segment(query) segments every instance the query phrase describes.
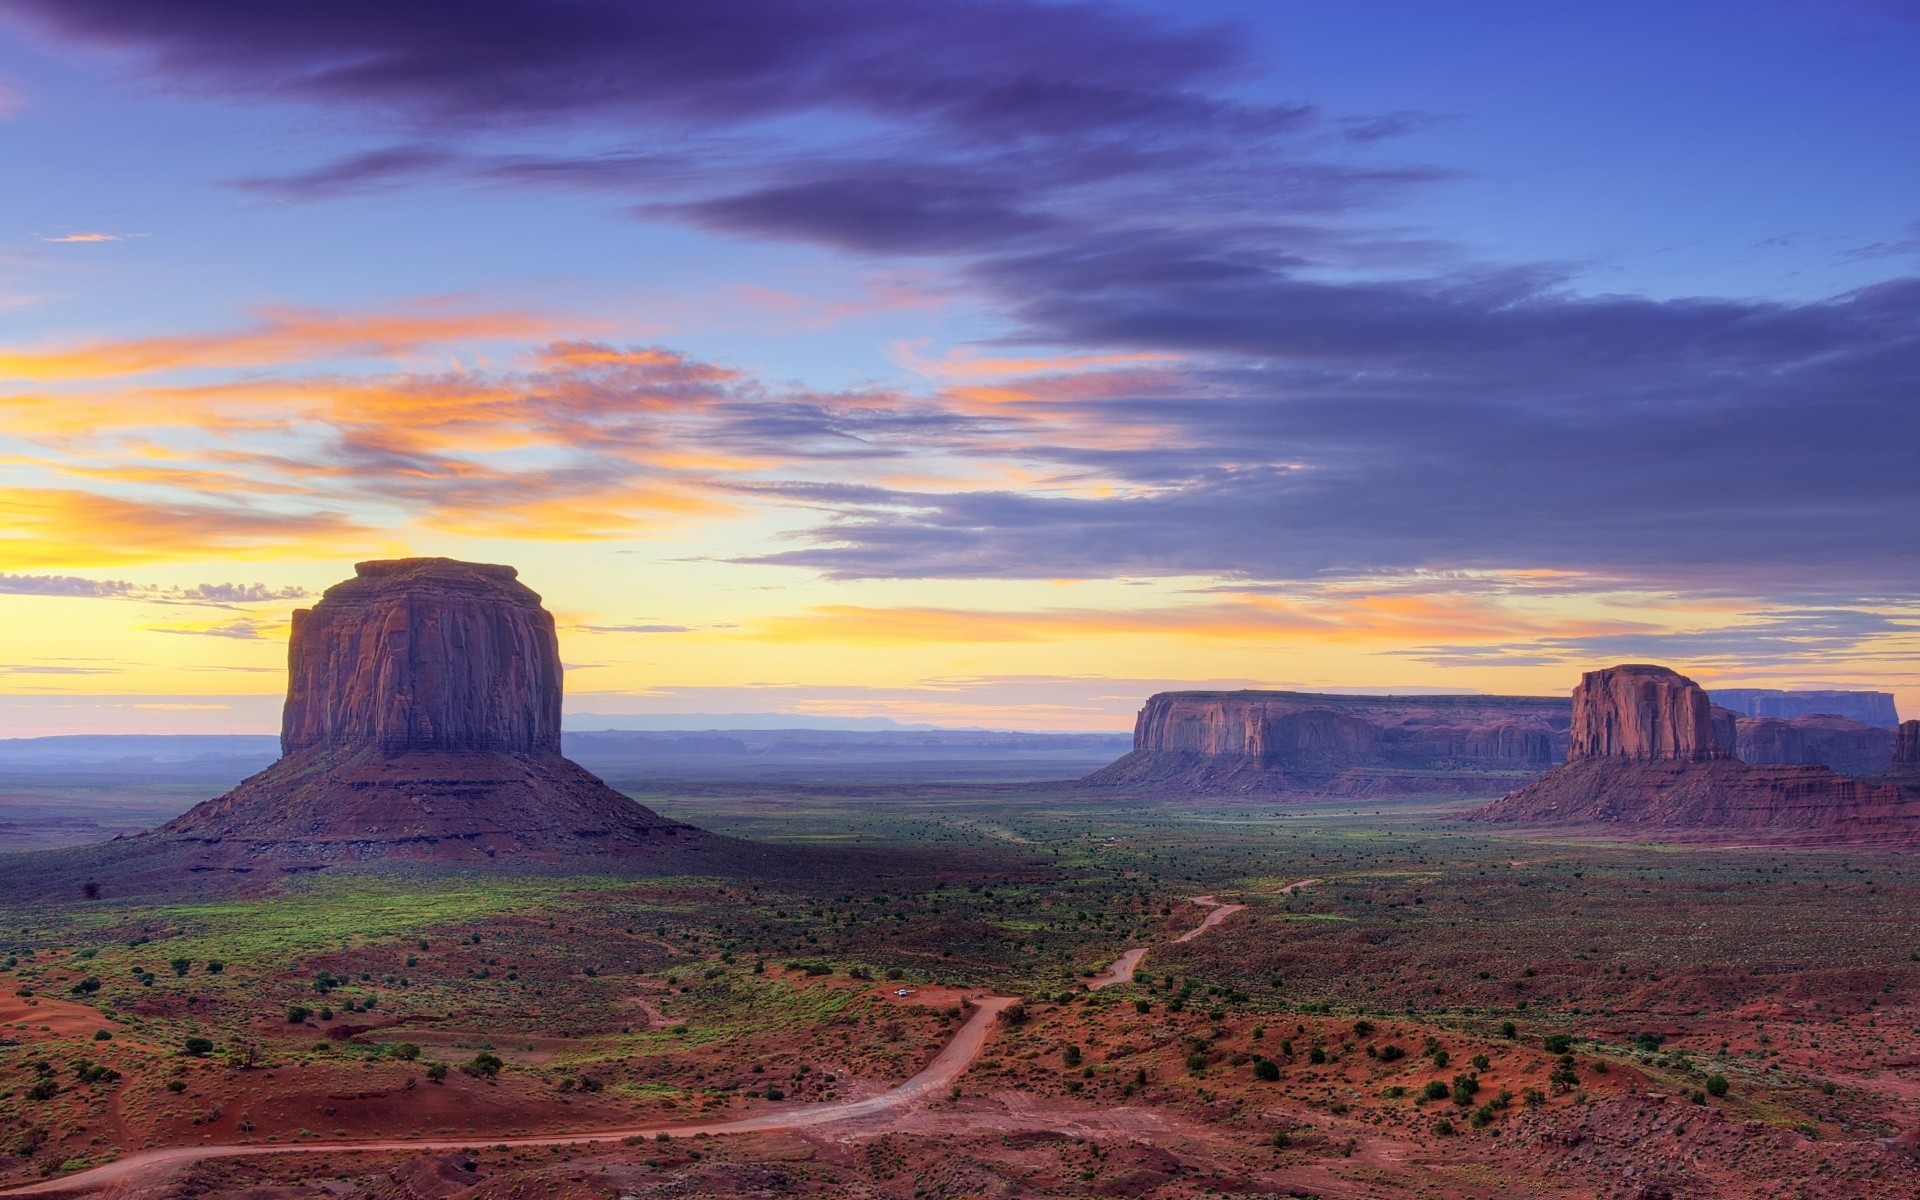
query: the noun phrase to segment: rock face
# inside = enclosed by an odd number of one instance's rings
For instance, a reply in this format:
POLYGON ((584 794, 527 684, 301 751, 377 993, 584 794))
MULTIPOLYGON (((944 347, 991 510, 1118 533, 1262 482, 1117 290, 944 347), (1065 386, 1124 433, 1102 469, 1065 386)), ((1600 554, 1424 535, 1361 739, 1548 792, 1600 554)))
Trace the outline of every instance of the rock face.
POLYGON ((1797 691, 1757 688, 1713 689, 1710 695, 1712 702, 1747 717, 1769 717, 1786 719, 1819 714, 1843 717, 1892 731, 1899 722, 1894 697, 1891 693, 1873 691, 1813 690, 1797 691))
POLYGON ((512 568, 435 558, 359 563, 356 577, 329 590, 313 609, 296 613, 289 655, 289 689, 283 717, 283 757, 274 765, 147 836, 193 848, 196 870, 294 869, 383 859, 480 860, 509 856, 556 862, 640 855, 713 844, 710 834, 660 818, 559 754, 562 675, 553 620, 512 568))
POLYGON ((1843 774, 1868 775, 1885 770, 1893 758, 1896 738, 1895 732, 1840 716, 1813 714, 1790 718, 1746 717, 1737 718, 1736 758, 1755 765, 1821 765, 1843 774))
POLYGON ((283 754, 321 747, 376 749, 387 755, 431 750, 559 753, 562 674, 553 619, 512 567, 437 559, 408 559, 358 563, 355 578, 330 588, 315 608, 294 612, 282 736, 283 754))
POLYGON ((1630 665, 1587 674, 1576 691, 1569 762, 1472 814, 1475 819, 1536 824, 1605 824, 1629 826, 1681 838, 1735 835, 1810 844, 1876 843, 1920 847, 1920 790, 1891 777, 1853 778, 1814 764, 1752 765, 1731 756, 1737 737, 1732 713, 1714 709, 1696 684, 1664 668, 1630 665))
POLYGON ((1692 681, 1667 668, 1648 665, 1625 665, 1585 674, 1573 694, 1568 763, 1589 759, 1628 759, 1650 761, 1707 761, 1732 758, 1735 742, 1734 715, 1723 708, 1716 711, 1705 691, 1692 681))
POLYGON ((1910 778, 1920 783, 1920 720, 1909 720, 1899 725, 1892 761, 1887 770, 1887 774, 1910 778))
POLYGON ((1568 702, 1552 698, 1461 696, 1353 696, 1290 692, 1166 692, 1150 697, 1137 718, 1132 752, 1083 781, 1092 786, 1146 787, 1194 795, 1308 793, 1344 795, 1451 794, 1494 791, 1542 772, 1564 755, 1571 712, 1568 702))

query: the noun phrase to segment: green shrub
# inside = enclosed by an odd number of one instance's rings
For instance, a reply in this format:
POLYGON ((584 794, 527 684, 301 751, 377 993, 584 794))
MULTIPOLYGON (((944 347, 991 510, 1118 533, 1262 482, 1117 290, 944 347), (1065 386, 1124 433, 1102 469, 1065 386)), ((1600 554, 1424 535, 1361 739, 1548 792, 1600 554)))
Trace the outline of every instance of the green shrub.
POLYGON ((1309 1049, 1308 1058, 1310 1063, 1317 1065, 1324 1064, 1329 1060, 1325 1050, 1319 1046, 1314 1046, 1309 1049))
POLYGON ((1729 1089, 1729 1082, 1723 1075, 1716 1073, 1709 1076, 1705 1086, 1707 1092, 1715 1098, 1727 1096, 1729 1089))
POLYGON ((463 1072, 478 1078, 496 1078, 504 1064, 500 1058, 492 1053, 482 1051, 461 1068, 463 1072))
POLYGON ((1423 1097, 1427 1100, 1439 1100, 1447 1098, 1450 1093, 1450 1088, 1445 1081, 1436 1079, 1428 1081, 1423 1091, 1423 1097))
POLYGON ((1573 1044, 1573 1038, 1569 1035, 1562 1033, 1548 1034, 1543 1040, 1543 1046, 1549 1054, 1565 1054, 1569 1052, 1573 1044))
POLYGON ((287 1023, 298 1024, 306 1022, 313 1014, 313 1010, 306 1006, 297 1004, 289 1006, 286 1012, 287 1023))
POLYGON ((185 1039, 183 1047, 185 1053, 191 1056, 200 1057, 212 1052, 215 1044, 208 1038, 195 1036, 185 1039))
POLYGON ((1500 1035, 1509 1039, 1513 1039, 1517 1037, 1517 1024, 1509 1019, 1501 1023, 1500 1028, 1500 1035))
POLYGON ((1378 1047, 1374 1056, 1383 1063, 1390 1063, 1404 1058, 1407 1053, 1404 1048, 1392 1043, 1388 1043, 1378 1047))
POLYGON ((1255 1079, 1266 1082, 1277 1081, 1280 1077, 1279 1065, 1272 1060, 1264 1058, 1254 1061, 1253 1072, 1255 1079))
POLYGON ((1063 1065, 1068 1068, 1078 1068, 1082 1062, 1082 1050, 1076 1045, 1069 1044, 1062 1048, 1061 1053, 1063 1065))

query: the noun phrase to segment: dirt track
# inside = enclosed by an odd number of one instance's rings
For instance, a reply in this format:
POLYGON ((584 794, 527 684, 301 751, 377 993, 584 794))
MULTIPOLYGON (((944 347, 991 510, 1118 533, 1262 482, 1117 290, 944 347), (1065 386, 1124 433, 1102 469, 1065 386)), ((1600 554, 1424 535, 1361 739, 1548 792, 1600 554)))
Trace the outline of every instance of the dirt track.
MULTIPOLYGON (((1014 997, 983 996, 972 999, 973 1011, 946 1046, 922 1070, 893 1089, 866 1099, 816 1105, 723 1122, 659 1125, 558 1134, 513 1136, 469 1135, 459 1139, 397 1139, 317 1141, 294 1144, 233 1144, 167 1147, 136 1152, 99 1167, 6 1190, 1 1195, 82 1196, 145 1180, 182 1165, 209 1159, 320 1152, 453 1151, 477 1145, 544 1146, 615 1142, 665 1133, 680 1136, 786 1131, 889 1114, 952 1086, 979 1055, 1000 1012, 1015 1001, 1014 997)), ((1094 989, 1130 981, 1148 949, 1131 948, 1088 985, 1094 989)), ((1202 924, 1173 940, 1186 943, 1244 908, 1203 896, 1193 901, 1210 909, 1202 924)), ((1316 881, 1304 880, 1282 890, 1287 893, 1316 881)))
POLYGON ((394 1139, 312 1142, 282 1145, 240 1144, 168 1147, 132 1153, 110 1164, 5 1191, 4 1195, 84 1195, 154 1176, 172 1168, 206 1159, 321 1152, 453 1151, 477 1145, 542 1146, 613 1142, 665 1133, 675 1136, 783 1131, 874 1116, 901 1108, 951 1086, 979 1054, 999 1013, 1015 1000, 1011 997, 983 997, 975 1000, 973 1012, 939 1054, 917 1074, 891 1090, 867 1099, 817 1105, 724 1122, 663 1125, 560 1134, 520 1136, 468 1135, 459 1139, 394 1139))

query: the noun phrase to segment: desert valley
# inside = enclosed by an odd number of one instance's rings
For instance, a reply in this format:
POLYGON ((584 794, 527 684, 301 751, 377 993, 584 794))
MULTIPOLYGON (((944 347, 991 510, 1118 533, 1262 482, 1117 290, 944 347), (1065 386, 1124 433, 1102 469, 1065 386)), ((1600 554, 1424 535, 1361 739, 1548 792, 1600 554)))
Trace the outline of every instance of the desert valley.
POLYGON ((1147 701, 1129 754, 1078 779, 931 779, 886 762, 787 786, 709 765, 706 777, 648 778, 644 739, 613 788, 560 754, 560 673, 552 619, 510 568, 411 559, 369 563, 294 620, 281 759, 150 831, 6 856, 4 1168, 12 1195, 466 1196, 1500 1196, 1893 1196, 1920 1189, 1920 944, 1903 916, 1920 890, 1920 721, 1891 728, 1881 696, 1759 697, 1823 710, 1787 716, 1740 714, 1666 668, 1630 665, 1591 673, 1566 700, 1192 692, 1147 701))

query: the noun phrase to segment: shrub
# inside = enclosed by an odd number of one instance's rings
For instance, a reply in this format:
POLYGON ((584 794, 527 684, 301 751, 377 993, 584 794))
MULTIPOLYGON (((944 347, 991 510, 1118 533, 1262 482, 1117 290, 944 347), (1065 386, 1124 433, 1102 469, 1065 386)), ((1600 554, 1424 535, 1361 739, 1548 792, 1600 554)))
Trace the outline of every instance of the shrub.
POLYGON ((1565 1054, 1569 1052, 1573 1044, 1573 1038, 1569 1035, 1562 1033, 1548 1034, 1543 1040, 1543 1047, 1549 1054, 1565 1054))
POLYGON ((289 1006, 286 1012, 287 1023, 298 1024, 306 1022, 313 1014, 313 1010, 306 1006, 297 1004, 289 1006))
POLYGON ((1205 1055, 1200 1053, 1194 1053, 1187 1056, 1186 1061, 1186 1067, 1189 1072, 1196 1074, 1202 1073, 1207 1065, 1207 1059, 1205 1055))
POLYGON ((223 961, 219 960, 209 960, 206 965, 206 973, 215 974, 223 973, 225 965, 223 961))
POLYGON ((1509 1039, 1513 1039, 1517 1037, 1517 1024, 1511 1020, 1507 1020, 1502 1022, 1499 1028, 1501 1036, 1509 1039))
POLYGON ((1378 1060, 1384 1063, 1390 1063, 1405 1058, 1407 1051, 1403 1048, 1391 1042, 1378 1047, 1374 1054, 1378 1060))
POLYGON ((215 1044, 209 1039, 204 1037, 190 1037, 184 1040, 183 1048, 185 1053, 191 1056, 201 1057, 212 1052, 215 1044))
POLYGON ((1479 1090, 1478 1080, 1475 1076, 1468 1074, 1454 1075, 1450 1089, 1453 1102, 1458 1106, 1463 1108, 1471 1106, 1473 1097, 1479 1090))
POLYGON ((1150 1012, 1152 1007, 1151 1003, 1144 999, 1136 999, 1133 1003, 1136 1012, 1140 1014, 1146 1014, 1150 1012))
POLYGON ((1285 1130, 1278 1130, 1272 1135, 1271 1144, 1276 1150, 1285 1149, 1291 1144, 1290 1134, 1285 1130))
POLYGON ((500 1058, 492 1053, 482 1051, 461 1068, 463 1072, 478 1078, 496 1078, 504 1064, 500 1058))
POLYGON ((1030 1018, 1030 1014, 1024 1003, 1014 1003, 1003 1010, 1000 1016, 1001 1020, 1010 1025, 1022 1025, 1030 1018))
POLYGON ((100 990, 102 983, 97 977, 89 975, 73 985, 70 990, 74 995, 86 995, 94 993, 100 990))
POLYGON ((443 1062, 434 1062, 426 1068, 425 1075, 428 1080, 435 1083, 443 1082, 448 1072, 447 1064, 443 1062))
POLYGON ((771 1086, 766 1088, 764 1094, 766 1099, 776 1101, 782 1100, 786 1097, 783 1090, 776 1086, 771 1086))
POLYGON ((49 1077, 41 1079, 29 1088, 26 1094, 29 1099, 41 1102, 52 1099, 60 1090, 58 1083, 53 1079, 49 1077))
POLYGON ((184 957, 177 957, 170 960, 170 965, 177 976, 186 976, 191 966, 191 960, 184 957))
POLYGON ((1716 1073, 1709 1076, 1705 1086, 1707 1092, 1717 1098, 1727 1096, 1729 1089, 1728 1080, 1721 1074, 1716 1073))
POLYGON ((93 1034, 93 1041, 108 1041, 112 1039, 113 1035, 111 1031, 104 1029, 99 1029, 93 1034))
POLYGON ((1253 1072, 1255 1079, 1266 1082, 1274 1082, 1280 1078, 1280 1071, 1277 1063, 1272 1060, 1263 1058, 1256 1061, 1253 1066, 1253 1072))
POLYGON ((1436 1048, 1431 1055, 1434 1067, 1438 1069, 1445 1069, 1450 1063, 1450 1053, 1444 1049, 1436 1048))
POLYGON ((1493 1103, 1486 1103, 1473 1110, 1468 1122, 1475 1128, 1483 1127, 1493 1121, 1495 1117, 1495 1109, 1493 1103))
POLYGON ((389 1052, 395 1056, 405 1061, 412 1061, 417 1059, 422 1051, 418 1044, 407 1042, 391 1045, 389 1052))
POLYGON ((1450 1093, 1449 1085, 1444 1081, 1435 1079, 1427 1083, 1423 1091, 1423 1098, 1427 1100, 1439 1100, 1447 1098, 1450 1093))
POLYGON ((1308 1058, 1310 1063, 1317 1065, 1324 1064, 1329 1060, 1325 1050, 1319 1046, 1314 1046, 1309 1049, 1308 1058))
POLYGON ((1353 1031, 1357 1037, 1364 1038, 1372 1034, 1375 1027, 1371 1021, 1364 1019, 1354 1021, 1353 1031))
POLYGON ((1075 1068, 1080 1066, 1082 1062, 1082 1051, 1077 1045, 1070 1044, 1063 1047, 1061 1053, 1063 1065, 1069 1068, 1075 1068))
POLYGON ((1469 1061, 1471 1066, 1477 1070, 1487 1070, 1490 1066, 1490 1060, 1488 1056, 1483 1053, 1474 1055, 1469 1061))
POLYGON ((1440 1136, 1451 1136, 1455 1131, 1455 1127, 1449 1119, 1443 1118, 1434 1123, 1433 1132, 1440 1136))

